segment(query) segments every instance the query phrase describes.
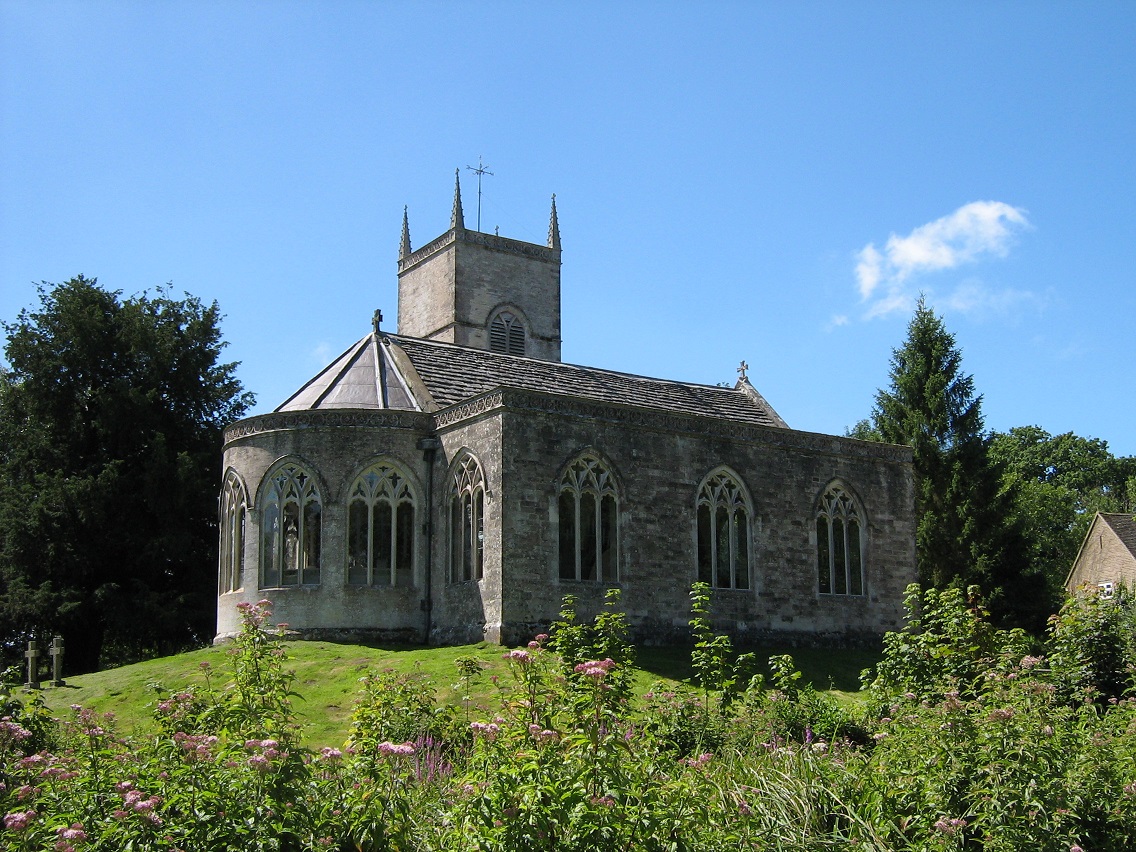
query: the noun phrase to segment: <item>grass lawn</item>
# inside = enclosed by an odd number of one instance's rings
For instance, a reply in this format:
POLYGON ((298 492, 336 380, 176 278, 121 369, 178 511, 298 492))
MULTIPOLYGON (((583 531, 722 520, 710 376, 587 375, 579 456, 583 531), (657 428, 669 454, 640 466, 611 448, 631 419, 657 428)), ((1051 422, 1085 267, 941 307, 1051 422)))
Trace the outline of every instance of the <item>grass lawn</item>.
MULTIPOLYGON (((485 643, 443 648, 383 647, 325 642, 287 642, 288 666, 296 675, 294 690, 300 696, 294 704, 307 746, 340 745, 345 741, 361 677, 369 671, 420 672, 436 685, 439 702, 459 701, 454 688, 458 678, 456 659, 473 657, 481 662, 486 672, 472 687, 474 702, 491 709, 497 696, 490 675, 509 678, 502 647, 485 643)), ((152 711, 157 699, 156 684, 166 693, 205 683, 200 664, 209 663, 216 686, 224 685, 232 674, 226 646, 218 646, 67 679, 65 687, 45 687, 43 694, 48 706, 59 715, 67 713, 69 705, 80 704, 100 712, 113 712, 123 733, 145 734, 152 731, 152 711)), ((776 654, 791 653, 807 681, 822 690, 834 690, 846 700, 855 700, 861 670, 878 662, 878 652, 859 650, 761 648, 754 651, 761 662, 776 654)), ((691 678, 688 648, 639 647, 635 688, 642 693, 655 680, 678 683, 691 678)))

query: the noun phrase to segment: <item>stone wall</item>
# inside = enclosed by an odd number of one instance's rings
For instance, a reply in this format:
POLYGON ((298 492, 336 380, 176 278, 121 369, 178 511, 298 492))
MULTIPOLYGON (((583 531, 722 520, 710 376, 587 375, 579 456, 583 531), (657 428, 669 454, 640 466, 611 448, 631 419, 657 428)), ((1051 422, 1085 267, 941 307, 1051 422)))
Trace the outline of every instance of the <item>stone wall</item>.
POLYGON ((699 417, 680 416, 529 392, 497 391, 436 413, 324 411, 266 415, 242 421, 226 432, 225 467, 238 472, 250 496, 242 589, 218 597, 218 638, 232 635, 239 626, 237 603, 270 598, 277 617, 305 635, 422 641, 430 614, 429 642, 451 644, 486 640, 508 644, 525 642, 557 616, 564 594, 577 595, 582 618, 598 612, 608 586, 618 585, 638 642, 681 642, 688 636, 689 590, 696 577, 696 498, 699 485, 710 472, 725 465, 744 483, 753 506, 751 589, 714 592, 715 623, 743 643, 773 640, 804 644, 863 642, 901 625, 903 590, 914 578, 914 500, 910 452, 905 448, 699 417), (399 463, 413 485, 418 505, 414 588, 349 586, 345 583, 347 498, 352 482, 364 467, 381 456, 399 463), (264 476, 283 460, 297 460, 317 477, 324 512, 319 586, 259 587, 259 509, 264 476), (558 492, 564 468, 586 450, 601 458, 616 478, 618 493, 618 577, 609 582, 560 581, 558 567, 558 492), (861 506, 866 529, 865 596, 820 595, 817 591, 815 522, 818 500, 832 481, 839 481, 861 506), (455 583, 451 576, 450 500, 455 466, 465 452, 479 460, 486 482, 483 579, 455 583), (431 466, 422 447, 437 443, 431 466))
POLYGON ((507 308, 525 318, 528 332, 527 356, 559 362, 561 353, 560 250, 463 229, 445 234, 400 262, 398 334, 433 339, 489 350, 487 323, 496 310, 507 308))
POLYGON ((1105 583, 1123 583, 1130 588, 1136 587, 1136 562, 1127 546, 1120 540, 1112 529, 1098 517, 1091 526, 1066 583, 1067 590, 1071 593, 1084 584, 1094 586, 1105 583))
POLYGON ((582 615, 592 615, 602 603, 606 584, 559 581, 557 559, 557 497, 562 470, 584 450, 607 460, 619 483, 619 583, 625 608, 640 641, 678 642, 688 637, 689 588, 696 579, 696 497, 699 484, 713 469, 727 465, 747 486, 754 506, 752 589, 714 592, 714 616, 719 626, 742 641, 858 642, 901 626, 903 590, 915 577, 913 483, 909 452, 901 448, 779 429, 737 428, 735 437, 700 433, 709 424, 659 416, 654 427, 613 408, 606 419, 588 405, 573 413, 571 405, 553 399, 543 412, 535 395, 504 395, 505 517, 504 637, 510 642, 524 641, 533 627, 554 619, 564 593, 578 596, 582 615), (865 596, 818 594, 815 521, 817 504, 826 487, 836 479, 861 502, 867 524, 865 596))
POLYGON ((417 641, 425 631, 425 615, 421 605, 421 592, 426 572, 425 549, 420 537, 415 546, 414 587, 352 586, 346 585, 347 543, 347 493, 359 472, 381 456, 397 462, 409 479, 420 503, 424 499, 426 470, 418 440, 431 431, 431 416, 402 411, 370 412, 317 411, 294 414, 270 414, 244 420, 227 430, 223 465, 239 474, 251 499, 245 533, 243 579, 240 590, 219 596, 217 638, 227 638, 239 630, 238 604, 268 598, 274 603, 274 618, 312 636, 366 636, 394 641, 417 641), (321 572, 320 585, 261 588, 259 572, 260 510, 264 476, 285 459, 300 463, 317 478, 322 507, 321 572))

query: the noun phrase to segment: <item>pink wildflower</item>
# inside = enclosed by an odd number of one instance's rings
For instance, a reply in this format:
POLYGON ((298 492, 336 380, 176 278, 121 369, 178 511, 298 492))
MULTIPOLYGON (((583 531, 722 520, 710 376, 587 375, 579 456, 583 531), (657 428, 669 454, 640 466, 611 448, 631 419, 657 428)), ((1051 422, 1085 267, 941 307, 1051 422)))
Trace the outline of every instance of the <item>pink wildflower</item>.
POLYGON ((528 651, 520 649, 514 649, 503 655, 503 659, 524 664, 526 664, 532 661, 532 656, 528 651))
POLYGON ((4 820, 5 828, 12 831, 23 831, 36 816, 35 810, 30 810, 13 812, 5 815, 4 820))
POLYGON ((388 741, 379 744, 378 748, 381 753, 398 757, 415 755, 416 750, 415 746, 409 742, 397 744, 388 741))
POLYGON ((87 834, 83 829, 81 823, 75 822, 69 827, 60 827, 55 830, 62 840, 69 841, 81 841, 87 839, 87 834))
POLYGON ((949 836, 953 836, 968 825, 967 820, 956 818, 940 818, 934 825, 935 829, 949 836))

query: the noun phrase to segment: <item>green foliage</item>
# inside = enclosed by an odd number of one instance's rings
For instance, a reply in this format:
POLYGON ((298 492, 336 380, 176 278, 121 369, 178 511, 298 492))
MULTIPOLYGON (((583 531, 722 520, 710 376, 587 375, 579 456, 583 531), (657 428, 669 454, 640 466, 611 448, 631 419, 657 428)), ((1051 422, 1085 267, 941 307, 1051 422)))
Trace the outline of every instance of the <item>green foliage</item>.
MULTIPOLYGON (((1043 579, 1025 562, 1022 535, 1012 516, 1010 497, 1002 490, 1000 470, 989 456, 981 409, 981 397, 975 394, 973 378, 962 372, 962 354, 940 317, 921 298, 910 324, 905 344, 892 352, 890 389, 878 391, 871 426, 883 441, 911 446, 916 481, 917 565, 921 584, 938 587, 980 584, 999 620, 1040 631, 1050 608, 1043 579)), ((865 436, 872 430, 860 429, 865 436)))
POLYGON ((590 622, 580 622, 577 617, 575 596, 565 594, 558 620, 551 625, 548 641, 549 649, 555 652, 562 661, 566 676, 574 682, 579 682, 574 669, 583 662, 610 659, 616 664, 606 683, 621 698, 625 698, 631 693, 632 669, 635 664, 635 649, 629 638, 629 630, 625 613, 620 609, 621 589, 611 588, 605 591, 604 607, 590 622))
MULTIPOLYGON (((110 718, 75 706, 32 753, 31 734, 20 724, 41 711, 8 703, 0 727, 0 849, 174 850, 178 849, 321 850, 687 850, 697 852, 726 849, 861 850, 1125 850, 1136 844, 1136 699, 1067 700, 1060 673, 1038 657, 1013 658, 1020 635, 992 629, 983 610, 956 591, 915 594, 908 634, 927 634, 912 663, 891 659, 894 671, 925 671, 925 649, 946 671, 924 676, 925 685, 969 683, 967 691, 901 693, 899 680, 888 686, 886 713, 858 724, 832 697, 816 692, 784 654, 771 660, 770 690, 754 678, 727 708, 715 699, 709 709, 710 726, 688 723, 707 714, 704 688, 653 691, 641 705, 609 700, 616 662, 584 659, 570 669, 539 640, 504 654, 510 675, 500 682, 500 709, 467 723, 438 727, 434 691, 420 674, 367 676, 349 749, 300 750, 287 734, 294 729, 290 688, 266 602, 248 608, 232 664, 232 681, 216 689, 217 675, 206 669, 204 687, 159 702, 159 734, 125 739, 110 718), (271 693, 250 705, 246 690, 271 693), (282 737, 245 734, 250 730, 284 732, 282 737), (996 657, 980 676, 974 668, 996 657)), ((477 678, 480 664, 465 660, 460 676, 477 678)), ((1071 621, 1106 618, 1091 606, 1071 621)))
POLYGON ((876 704, 885 705, 904 693, 915 700, 940 701, 948 692, 971 698, 981 693, 989 673, 1014 664, 1029 651, 1030 639, 1022 630, 999 630, 991 624, 977 587, 921 590, 915 583, 906 589, 906 622, 903 630, 885 634, 884 654, 873 675, 865 671, 864 680, 876 704))
POLYGON ((692 616, 689 623, 694 641, 694 648, 691 654, 691 663, 699 684, 707 694, 712 691, 719 692, 723 703, 728 703, 740 688, 744 687, 746 676, 753 667, 754 655, 749 653, 735 657, 732 641, 728 635, 714 633, 709 619, 711 598, 709 585, 703 582, 696 582, 690 591, 692 616))
POLYGON ((1049 628, 1049 664, 1062 696, 1067 700, 1085 700, 1118 699, 1133 689, 1133 674, 1136 670, 1136 599, 1126 587, 1120 585, 1112 597, 1104 597, 1095 589, 1083 589, 1068 599, 1058 614, 1051 617, 1049 628))
POLYGON ((22 311, 14 323, 5 323, 7 371, 0 372, 0 529, 0 638, 4 647, 25 639, 64 635, 69 672, 91 671, 101 664, 180 650, 211 638, 215 606, 216 494, 223 427, 242 415, 252 401, 235 376, 235 364, 221 364, 220 311, 190 296, 175 301, 164 290, 123 299, 80 275, 64 284, 41 286, 39 309, 22 311))
POLYGON ((1136 493, 1130 489, 1127 480, 1136 470, 1136 458, 1113 458, 1105 441, 1066 433, 1052 436, 1038 426, 1014 427, 1004 434, 995 433, 990 440, 990 456, 1003 470, 1003 488, 1011 494, 1014 519, 1022 529, 1030 563, 1047 581, 1054 599, 1063 594, 1063 584, 1095 512, 1119 512, 1131 507, 1136 493))

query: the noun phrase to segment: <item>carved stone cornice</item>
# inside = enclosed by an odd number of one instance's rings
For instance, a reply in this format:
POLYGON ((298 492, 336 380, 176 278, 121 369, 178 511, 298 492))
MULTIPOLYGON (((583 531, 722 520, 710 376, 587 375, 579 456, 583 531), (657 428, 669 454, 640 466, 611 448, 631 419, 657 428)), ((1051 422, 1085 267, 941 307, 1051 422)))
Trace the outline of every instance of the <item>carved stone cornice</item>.
POLYGON ((463 243, 482 246, 493 250, 528 258, 536 259, 551 263, 559 263, 561 258, 561 249, 549 247, 476 231, 463 229, 459 232, 452 229, 398 261, 398 273, 401 274, 452 244, 463 243))
POLYGON ((498 389, 481 395, 438 411, 433 416, 435 425, 439 430, 455 423, 476 417, 494 409, 503 407, 506 391, 498 389))
POLYGON ((224 435, 224 445, 248 436, 267 432, 316 428, 366 428, 371 429, 388 428, 433 432, 433 418, 427 413, 393 409, 381 410, 333 409, 290 412, 274 412, 241 420, 226 429, 224 435))

